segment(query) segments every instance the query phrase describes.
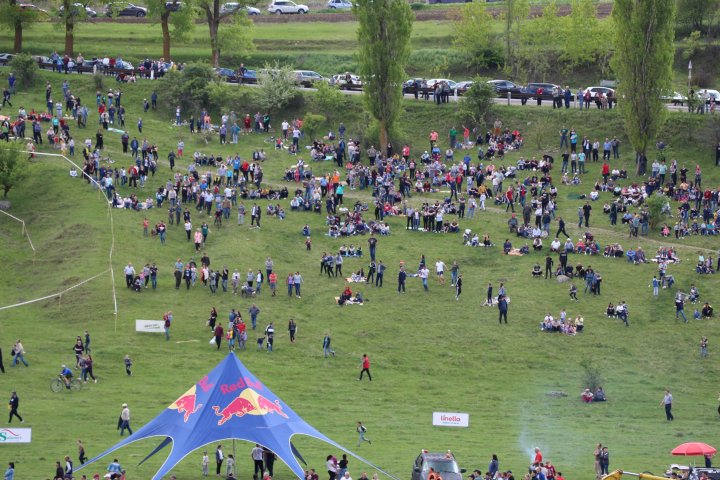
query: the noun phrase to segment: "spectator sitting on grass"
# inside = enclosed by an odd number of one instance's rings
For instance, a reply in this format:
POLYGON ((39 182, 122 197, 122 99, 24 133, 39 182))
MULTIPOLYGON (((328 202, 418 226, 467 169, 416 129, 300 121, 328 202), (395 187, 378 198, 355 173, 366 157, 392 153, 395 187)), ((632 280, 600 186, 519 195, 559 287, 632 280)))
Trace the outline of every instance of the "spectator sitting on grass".
POLYGON ((604 390, 601 386, 598 386, 594 394, 593 399, 594 402, 602 402, 607 401, 604 390))
POLYGON ((702 318, 706 318, 704 319, 711 318, 713 315, 713 307, 707 302, 706 301, 701 311, 702 315, 702 318))
POLYGON ((590 403, 593 401, 594 395, 590 390, 589 388, 585 388, 581 395, 581 398, 584 403, 590 403))

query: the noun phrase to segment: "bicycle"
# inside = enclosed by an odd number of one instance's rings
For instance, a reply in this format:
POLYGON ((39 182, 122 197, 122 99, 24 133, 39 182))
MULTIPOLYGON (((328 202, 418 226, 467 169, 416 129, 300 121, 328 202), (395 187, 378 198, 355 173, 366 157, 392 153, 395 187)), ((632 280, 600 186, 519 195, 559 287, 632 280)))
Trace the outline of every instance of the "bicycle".
MULTIPOLYGON (((57 377, 51 380, 50 388, 53 392, 58 393, 62 391, 63 389, 67 389, 66 384, 62 376, 58 375, 57 377)), ((81 389, 82 384, 80 380, 74 377, 69 380, 70 386, 70 390, 76 391, 81 389)))

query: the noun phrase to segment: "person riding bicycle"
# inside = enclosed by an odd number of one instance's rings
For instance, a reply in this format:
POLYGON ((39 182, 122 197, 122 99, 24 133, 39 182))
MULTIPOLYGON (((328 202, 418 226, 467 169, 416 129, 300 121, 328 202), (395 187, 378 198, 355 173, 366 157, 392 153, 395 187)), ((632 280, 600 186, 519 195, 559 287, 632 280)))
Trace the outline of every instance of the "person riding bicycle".
POLYGON ((60 375, 62 377, 63 381, 65 384, 66 388, 70 389, 70 385, 73 374, 72 370, 67 367, 66 365, 62 365, 62 369, 60 375))

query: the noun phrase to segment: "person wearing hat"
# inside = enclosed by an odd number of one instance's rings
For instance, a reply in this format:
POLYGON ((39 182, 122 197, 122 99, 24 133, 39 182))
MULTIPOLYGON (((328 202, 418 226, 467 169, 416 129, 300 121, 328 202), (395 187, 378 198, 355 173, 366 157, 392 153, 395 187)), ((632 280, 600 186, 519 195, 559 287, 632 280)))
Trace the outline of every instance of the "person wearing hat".
POLYGON ((123 435, 125 429, 127 429, 130 435, 132 435, 132 430, 130 426, 130 412, 127 404, 123 402, 122 406, 122 410, 120 416, 120 435, 123 435))
POLYGON ((22 424, 24 422, 23 418, 18 414, 19 401, 19 397, 17 395, 15 389, 11 393, 11 397, 9 401, 9 410, 10 410, 8 423, 11 423, 13 416, 16 416, 22 424))

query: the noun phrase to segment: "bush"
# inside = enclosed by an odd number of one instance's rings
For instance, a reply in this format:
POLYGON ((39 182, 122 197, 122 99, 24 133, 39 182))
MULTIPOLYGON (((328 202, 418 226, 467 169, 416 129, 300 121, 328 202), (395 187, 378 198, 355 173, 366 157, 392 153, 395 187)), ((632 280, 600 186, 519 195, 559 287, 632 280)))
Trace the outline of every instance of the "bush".
POLYGON ((327 120, 327 118, 323 115, 315 114, 308 112, 303 118, 303 128, 307 141, 311 142, 315 139, 315 135, 319 132, 327 120))
POLYGON ((414 11, 423 10, 429 9, 431 7, 427 4, 423 3, 411 3, 410 5, 410 9, 414 11))
POLYGON ((287 108, 296 108, 303 103, 303 97, 297 89, 296 75, 289 66, 280 66, 277 62, 273 65, 265 65, 266 73, 260 75, 258 79, 259 89, 261 93, 260 99, 260 103, 263 110, 276 114, 287 108))
POLYGON ((18 83, 24 87, 30 87, 36 83, 38 76, 39 67, 35 59, 27 53, 22 53, 13 57, 9 64, 13 73, 14 73, 17 79, 18 83))
POLYGON ((317 90, 313 96, 313 102, 318 107, 318 111, 322 112, 329 120, 335 120, 338 115, 342 116, 346 113, 344 111, 350 101, 345 94, 341 93, 338 87, 332 86, 325 82, 322 82, 317 85, 317 90))
POLYGON ((656 193, 647 198, 646 203, 648 207, 649 219, 649 227, 654 228, 658 225, 663 217, 662 211, 665 204, 669 203, 669 199, 664 195, 660 193, 656 193))
POLYGON ((157 81, 162 82, 158 91, 164 92, 162 98, 169 108, 173 108, 179 105, 183 111, 195 110, 209 106, 209 96, 211 83, 215 81, 217 77, 214 71, 210 66, 200 63, 191 63, 184 68, 181 72, 175 71, 168 72, 163 78, 157 81))
POLYGON ((103 92, 104 92, 105 89, 104 84, 104 76, 100 73, 95 73, 94 75, 93 73, 93 78, 94 84, 96 91, 103 92))
POLYGON ((470 89, 465 92, 458 102, 458 111, 457 109, 458 120, 462 123, 468 123, 482 127, 487 121, 493 112, 496 93, 495 88, 484 79, 476 77, 473 84, 470 89))
POLYGON ((583 387, 588 388, 594 393, 598 387, 602 387, 604 383, 604 379, 600 371, 593 363, 593 362, 585 358, 580 364, 583 369, 583 387))

